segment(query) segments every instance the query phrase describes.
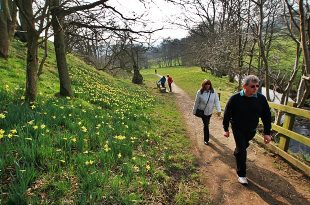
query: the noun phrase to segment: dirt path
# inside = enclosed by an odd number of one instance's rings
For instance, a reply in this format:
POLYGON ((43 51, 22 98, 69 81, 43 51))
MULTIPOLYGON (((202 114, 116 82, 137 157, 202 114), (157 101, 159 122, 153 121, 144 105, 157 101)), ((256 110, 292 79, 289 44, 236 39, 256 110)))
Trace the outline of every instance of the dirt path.
POLYGON ((227 138, 223 137, 222 119, 213 114, 210 124, 210 145, 207 146, 203 144, 202 122, 199 118, 195 117, 192 113, 193 100, 181 89, 174 84, 173 87, 173 93, 176 97, 178 108, 183 114, 183 117, 186 123, 188 136, 190 137, 195 155, 199 158, 199 169, 203 177, 202 181, 209 190, 211 195, 212 204, 234 204, 238 205, 245 204, 261 205, 266 204, 275 204, 280 205, 285 204, 310 205, 310 180, 298 172, 294 170, 280 159, 274 155, 268 152, 253 142, 248 149, 247 174, 249 181, 249 186, 243 186, 237 182, 237 176, 235 170, 235 159, 233 155, 234 143, 233 137, 227 138))

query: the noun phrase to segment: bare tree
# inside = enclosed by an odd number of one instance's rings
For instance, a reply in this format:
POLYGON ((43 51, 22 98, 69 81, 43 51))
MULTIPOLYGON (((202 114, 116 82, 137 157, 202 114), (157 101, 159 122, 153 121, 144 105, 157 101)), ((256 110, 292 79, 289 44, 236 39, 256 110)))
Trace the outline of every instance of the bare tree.
POLYGON ((17 10, 15 2, 11 0, 2 0, 4 1, 0 1, 0 31, 1 29, 0 36, 0 57, 7 58, 8 58, 9 52, 10 43, 12 40, 14 35, 16 24, 16 18, 17 10))
MULTIPOLYGON (((140 33, 151 33, 155 31, 135 31, 130 28, 130 22, 136 22, 140 17, 129 18, 125 16, 115 8, 107 4, 109 0, 99 0, 92 3, 78 4, 75 2, 64 2, 64 4, 60 4, 60 0, 53 0, 51 4, 52 23, 55 37, 55 41, 54 41, 57 60, 57 65, 59 72, 61 88, 60 95, 67 96, 72 94, 66 60, 65 53, 65 45, 64 36, 66 28, 64 26, 70 25, 80 31, 86 32, 88 33, 86 42, 92 44, 88 44, 87 49, 97 51, 93 52, 99 59, 98 52, 99 42, 98 33, 105 33, 108 31, 114 32, 119 31, 125 31, 139 34, 140 33)), ((74 33, 73 29, 70 33, 74 33)), ((76 33, 77 37, 80 34, 76 33)))
POLYGON ((306 11, 310 13, 310 7, 308 2, 305 4, 303 0, 299 0, 299 9, 300 27, 300 31, 301 47, 303 55, 303 64, 302 77, 299 85, 297 97, 297 101, 298 107, 301 107, 304 103, 310 92, 310 83, 309 85, 310 79, 310 53, 309 51, 310 47, 309 43, 310 37, 310 16, 306 17, 306 11), (306 8, 308 10, 305 10, 305 6, 306 8))
POLYGON ((47 4, 42 8, 44 9, 39 9, 35 16, 33 12, 33 0, 17 0, 16 3, 19 9, 20 13, 23 17, 27 23, 26 22, 27 40, 27 47, 26 80, 26 85, 25 96, 27 101, 31 102, 35 101, 37 93, 37 84, 38 62, 38 42, 40 33, 47 27, 44 23, 44 16, 46 16, 46 12, 47 4), (40 21, 37 25, 39 25, 36 27, 36 18, 40 19, 40 21))

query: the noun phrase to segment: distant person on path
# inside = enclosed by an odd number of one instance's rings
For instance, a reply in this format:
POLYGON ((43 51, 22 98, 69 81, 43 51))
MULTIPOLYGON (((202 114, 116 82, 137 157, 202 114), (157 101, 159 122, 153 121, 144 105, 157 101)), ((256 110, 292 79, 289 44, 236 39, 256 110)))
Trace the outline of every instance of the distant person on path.
POLYGON ((166 80, 165 76, 162 76, 158 82, 159 83, 160 83, 163 88, 165 88, 165 84, 166 80))
POLYGON ((169 85, 169 91, 172 92, 172 86, 173 80, 171 76, 167 75, 168 87, 169 85))
POLYGON ((193 114, 195 115, 198 109, 198 111, 203 111, 202 119, 204 126, 203 130, 204 132, 204 144, 207 145, 209 144, 209 127, 210 119, 212 115, 214 106, 215 106, 217 111, 217 115, 220 116, 221 112, 220 102, 219 99, 218 95, 214 89, 210 80, 204 80, 202 83, 201 87, 197 92, 193 109, 193 114))
POLYGON ((157 69, 155 69, 155 74, 157 74, 157 69))
POLYGON ((223 125, 224 131, 224 137, 230 137, 229 128, 229 121, 231 124, 233 133, 236 146, 234 151, 234 155, 236 160, 237 168, 238 181, 244 185, 248 184, 246 176, 246 168, 247 150, 246 150, 249 145, 249 141, 255 136, 257 126, 260 118, 261 118, 264 126, 264 143, 267 144, 271 141, 270 131, 271 129, 271 114, 269 106, 265 96, 257 92, 259 87, 259 80, 257 76, 253 75, 249 75, 244 78, 242 82, 243 88, 240 92, 235 94, 231 96, 227 103, 224 113, 223 125))

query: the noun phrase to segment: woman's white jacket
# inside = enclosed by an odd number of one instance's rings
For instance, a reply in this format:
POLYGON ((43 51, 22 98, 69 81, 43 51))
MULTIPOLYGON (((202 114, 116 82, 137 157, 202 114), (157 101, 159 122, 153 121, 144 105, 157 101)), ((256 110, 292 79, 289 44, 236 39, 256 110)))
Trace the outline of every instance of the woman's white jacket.
POLYGON ((216 108, 217 112, 221 112, 221 110, 219 98, 217 92, 216 93, 215 89, 213 93, 209 91, 204 91, 201 95, 200 90, 198 90, 196 96, 195 103, 193 109, 193 114, 195 114, 197 109, 204 110, 204 115, 211 115, 213 112, 214 105, 216 108), (209 94, 210 95, 210 99, 209 96, 209 94), (209 98, 209 102, 208 99, 208 97, 209 98), (208 104, 207 103, 208 100, 208 104))

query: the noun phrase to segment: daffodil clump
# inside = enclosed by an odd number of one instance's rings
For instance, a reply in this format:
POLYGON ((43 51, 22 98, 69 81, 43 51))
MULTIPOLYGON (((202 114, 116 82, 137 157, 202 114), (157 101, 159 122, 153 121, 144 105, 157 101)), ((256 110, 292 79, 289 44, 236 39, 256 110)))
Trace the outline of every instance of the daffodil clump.
MULTIPOLYGON (((35 102, 25 102, 24 85, 24 64, 18 69, 11 65, 15 78, 10 80, 7 74, 0 70, 4 81, 0 86, 0 193, 0 203, 7 204, 45 204, 49 203, 62 204, 145 204, 157 198, 161 198, 165 189, 162 184, 168 184, 169 178, 168 174, 180 168, 174 165, 174 158, 168 157, 173 155, 168 145, 161 145, 165 143, 172 144, 168 137, 164 139, 160 136, 162 131, 166 133, 166 127, 173 127, 165 122, 161 122, 161 131, 157 125, 159 113, 155 110, 156 101, 155 97, 142 87, 134 85, 126 80, 115 79, 108 75, 95 70, 72 55, 68 55, 70 72, 74 97, 56 97, 55 93, 59 91, 59 82, 55 67, 46 67, 38 83, 38 96, 35 102)), ((48 58, 45 65, 55 65, 54 59, 48 58)), ((175 122, 175 116, 171 122, 175 122)), ((176 126, 178 130, 182 126, 176 126)), ((54 49, 48 48, 50 52, 54 49)))
MULTIPOLYGON (((58 176, 65 172, 70 174, 69 178, 77 178, 81 190, 77 191, 92 195, 101 186, 100 199, 103 195, 108 196, 110 192, 109 184, 123 179, 116 176, 124 176, 127 183, 141 175, 151 171, 152 166, 145 155, 134 154, 136 149, 142 145, 145 137, 142 130, 150 123, 151 119, 147 113, 151 111, 155 99, 144 90, 132 85, 106 76, 101 78, 96 71, 78 67, 73 67, 71 72, 75 97, 58 98, 53 95, 45 95, 51 90, 46 91, 39 89, 37 102, 25 103, 24 87, 4 84, 0 88, 1 97, 0 102, 0 172, 4 176, 13 175, 12 180, 6 182, 0 191, 4 192, 10 195, 14 195, 12 185, 21 188, 27 176, 31 176, 26 183, 30 185, 23 188, 22 193, 30 192, 23 195, 23 201, 31 203, 32 196, 39 194, 41 190, 40 185, 35 185, 45 176, 51 175, 58 176), (92 186, 85 186, 94 182, 98 185, 92 186), (15 175, 15 170, 19 170, 20 175, 15 175)), ((8 197, 0 200, 8 201, 8 197)), ((55 75, 50 78, 57 79, 55 75)), ((53 182, 46 180, 47 184, 53 182)))

